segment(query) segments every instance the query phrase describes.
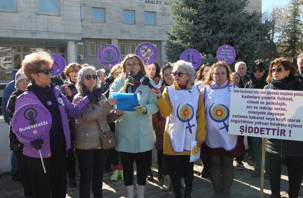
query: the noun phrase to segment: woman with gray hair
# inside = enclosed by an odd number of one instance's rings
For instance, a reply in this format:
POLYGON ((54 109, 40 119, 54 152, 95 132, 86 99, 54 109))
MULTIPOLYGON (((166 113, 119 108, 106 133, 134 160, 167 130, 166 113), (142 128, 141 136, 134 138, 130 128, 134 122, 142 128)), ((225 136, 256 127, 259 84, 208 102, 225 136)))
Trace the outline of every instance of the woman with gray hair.
MULTIPOLYGON (((100 136, 102 132, 105 133, 110 131, 108 123, 116 120, 121 116, 123 111, 117 110, 110 112, 113 107, 118 101, 114 99, 108 99, 102 94, 101 98, 95 99, 90 105, 87 111, 81 114, 80 118, 76 120, 75 136, 73 142, 74 147, 76 150, 76 154, 78 159, 80 172, 80 198, 85 198, 90 197, 90 187, 92 182, 93 193, 95 198, 101 198, 102 194, 103 172, 105 167, 108 151, 103 149, 100 136)), ((91 66, 81 68, 78 74, 78 80, 76 84, 76 87, 79 93, 74 97, 73 102, 75 104, 87 95, 94 91, 93 90, 97 88, 98 80, 96 73, 95 67, 91 66)))
POLYGON ((180 183, 181 177, 181 172, 184 172, 185 186, 185 197, 191 197, 193 178, 193 162, 190 162, 191 142, 196 141, 199 148, 204 141, 206 133, 205 128, 204 103, 197 85, 192 85, 195 75, 195 71, 192 64, 179 59, 174 65, 173 70, 174 81, 172 86, 167 86, 161 95, 161 90, 155 88, 151 90, 157 98, 160 111, 163 117, 170 117, 166 124, 163 141, 163 153, 166 155, 170 165, 170 174, 176 198, 181 198, 182 196, 180 183))

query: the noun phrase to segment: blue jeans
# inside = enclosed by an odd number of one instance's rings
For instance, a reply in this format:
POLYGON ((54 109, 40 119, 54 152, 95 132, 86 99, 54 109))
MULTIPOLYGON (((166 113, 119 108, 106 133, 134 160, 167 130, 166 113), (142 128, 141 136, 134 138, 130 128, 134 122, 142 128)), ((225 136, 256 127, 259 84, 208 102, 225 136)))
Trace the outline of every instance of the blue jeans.
POLYGON ((105 168, 107 156, 108 156, 108 150, 99 149, 83 150, 76 149, 76 153, 79 164, 80 174, 80 198, 86 198, 90 197, 90 187, 92 182, 92 189, 94 196, 94 198, 102 198, 103 173, 105 168))
POLYGON ((18 172, 19 168, 18 170, 18 162, 16 157, 14 153, 15 152, 12 152, 11 157, 11 172, 14 173, 18 172))

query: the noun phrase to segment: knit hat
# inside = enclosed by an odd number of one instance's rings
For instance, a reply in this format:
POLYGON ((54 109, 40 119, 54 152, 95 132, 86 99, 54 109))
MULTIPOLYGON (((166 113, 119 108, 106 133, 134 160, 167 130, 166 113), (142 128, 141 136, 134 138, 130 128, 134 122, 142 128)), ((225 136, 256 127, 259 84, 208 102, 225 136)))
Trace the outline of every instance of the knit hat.
POLYGON ((19 69, 15 76, 15 88, 17 88, 17 84, 19 80, 26 78, 27 78, 23 72, 23 70, 21 69, 19 69))

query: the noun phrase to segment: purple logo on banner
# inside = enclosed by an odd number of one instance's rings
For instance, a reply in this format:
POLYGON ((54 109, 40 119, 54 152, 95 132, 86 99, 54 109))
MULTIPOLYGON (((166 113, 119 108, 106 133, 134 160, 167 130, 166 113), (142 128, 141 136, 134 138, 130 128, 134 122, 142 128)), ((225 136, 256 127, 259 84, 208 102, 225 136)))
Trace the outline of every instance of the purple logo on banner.
POLYGON ((195 69, 199 68, 202 62, 202 58, 200 53, 197 50, 193 49, 187 49, 189 50, 185 50, 182 54, 181 53, 180 60, 188 61, 186 62, 191 62, 193 66, 195 69))
POLYGON ((157 55, 157 50, 155 46, 151 43, 147 42, 146 42, 139 44, 136 48, 135 53, 140 57, 144 64, 144 65, 148 65, 153 63, 156 62, 158 54, 157 55))
POLYGON ((42 139, 49 131, 51 127, 52 123, 52 119, 50 114, 48 110, 43 106, 38 104, 26 104, 18 109, 15 113, 12 120, 12 126, 13 130, 18 137, 23 139, 26 140, 30 141, 38 139, 42 139))
POLYGON ((64 71, 66 64, 66 62, 64 58, 60 55, 56 54, 53 54, 51 55, 54 61, 52 66, 51 67, 53 70, 52 77, 54 77, 60 74, 64 71))
POLYGON ((115 46, 111 44, 107 44, 100 48, 97 55, 100 63, 101 64, 106 67, 111 67, 119 63, 120 59, 120 53, 119 49, 115 46))
POLYGON ((217 51, 217 59, 220 61, 224 61, 228 64, 229 64, 233 63, 236 57, 236 53, 233 47, 229 45, 225 44, 225 45, 220 46, 217 51))

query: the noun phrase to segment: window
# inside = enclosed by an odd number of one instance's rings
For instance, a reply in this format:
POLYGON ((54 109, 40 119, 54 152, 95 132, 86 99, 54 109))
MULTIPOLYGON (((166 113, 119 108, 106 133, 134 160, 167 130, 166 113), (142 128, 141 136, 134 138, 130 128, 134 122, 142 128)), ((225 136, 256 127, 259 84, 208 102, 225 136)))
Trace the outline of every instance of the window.
POLYGON ((96 56, 96 42, 89 42, 89 56, 96 56))
POLYGON ((130 10, 124 10, 123 13, 123 23, 128 24, 134 24, 135 22, 135 12, 130 10))
POLYGON ((135 53, 135 52, 137 45, 136 43, 130 43, 130 53, 135 53))
POLYGON ((39 0, 39 7, 38 9, 39 13, 55 14, 59 14, 58 4, 58 0, 39 0))
POLYGON ((16 11, 16 1, 14 0, 0 0, 0 10, 3 10, 16 11))
POLYGON ((103 8, 92 8, 92 20, 98 22, 105 22, 105 9, 103 8))
POLYGON ((100 48, 103 47, 103 46, 109 44, 105 42, 100 42, 100 48))
POLYGON ((80 55, 84 55, 84 46, 83 42, 78 42, 77 45, 77 54, 80 55))
POLYGON ((126 44, 124 43, 120 43, 119 45, 121 56, 125 56, 126 54, 126 44))
POLYGON ((156 25, 156 13, 154 12, 145 12, 145 24, 150 25, 156 25))

